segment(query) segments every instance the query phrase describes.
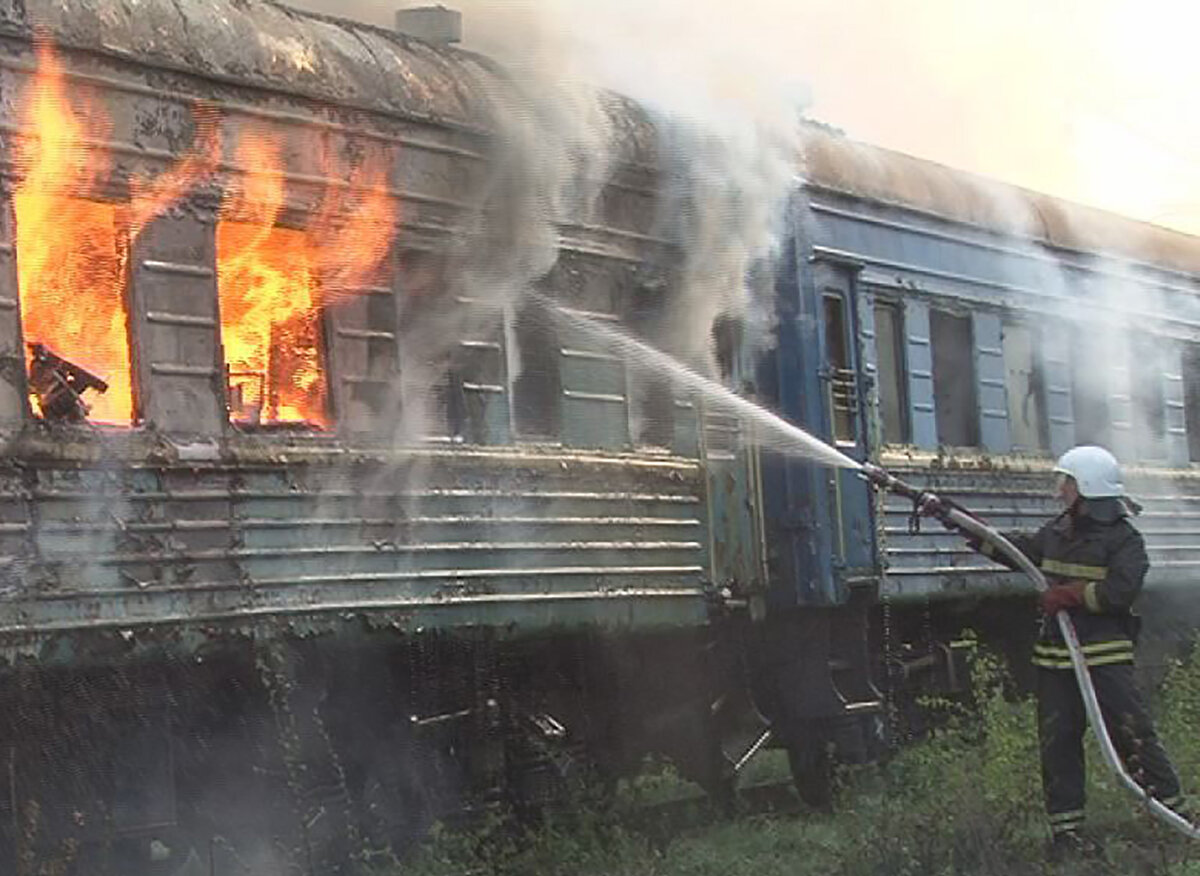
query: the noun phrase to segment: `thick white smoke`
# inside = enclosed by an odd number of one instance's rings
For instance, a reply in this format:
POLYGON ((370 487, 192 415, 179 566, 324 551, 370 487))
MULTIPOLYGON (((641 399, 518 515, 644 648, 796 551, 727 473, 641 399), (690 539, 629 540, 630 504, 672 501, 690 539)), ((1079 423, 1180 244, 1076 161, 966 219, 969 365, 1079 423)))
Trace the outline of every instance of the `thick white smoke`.
MULTIPOLYGON (((524 286, 554 263, 555 222, 588 222, 589 208, 615 168, 614 139, 605 103, 612 92, 632 98, 649 114, 658 134, 658 162, 662 180, 657 233, 678 246, 682 264, 663 324, 671 329, 660 341, 698 365, 711 361, 711 326, 717 313, 736 314, 762 335, 770 322, 769 306, 752 294, 746 282, 754 264, 772 255, 782 207, 798 173, 798 125, 806 94, 795 65, 781 65, 777 53, 760 53, 761 38, 770 22, 742 22, 729 10, 723 16, 698 15, 692 3, 676 0, 648 4, 625 0, 586 4, 572 0, 466 0, 452 4, 464 14, 465 45, 499 61, 513 79, 518 94, 499 97, 502 140, 521 158, 527 190, 513 193, 525 229, 521 240, 508 240, 507 270, 490 258, 485 277, 466 278, 469 285, 485 279, 489 289, 524 286)), ((306 0, 298 5, 387 25, 394 7, 362 0, 357 5, 306 0)))

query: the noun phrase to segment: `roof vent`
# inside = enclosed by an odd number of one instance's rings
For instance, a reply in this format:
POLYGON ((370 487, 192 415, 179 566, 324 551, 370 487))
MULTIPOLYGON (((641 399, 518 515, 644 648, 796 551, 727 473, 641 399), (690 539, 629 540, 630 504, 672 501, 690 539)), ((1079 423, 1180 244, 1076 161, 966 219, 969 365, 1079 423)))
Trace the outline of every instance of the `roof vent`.
POLYGON ((440 5, 435 6, 413 7, 398 10, 395 15, 395 26, 397 31, 432 44, 447 45, 462 42, 462 16, 460 12, 440 5))

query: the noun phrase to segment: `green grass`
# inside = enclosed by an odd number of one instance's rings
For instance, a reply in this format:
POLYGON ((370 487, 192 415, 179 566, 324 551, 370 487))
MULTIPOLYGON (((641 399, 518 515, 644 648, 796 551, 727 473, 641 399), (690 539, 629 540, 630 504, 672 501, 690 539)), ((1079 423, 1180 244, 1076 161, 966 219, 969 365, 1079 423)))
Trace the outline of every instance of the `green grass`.
MULTIPOLYGON (((939 730, 927 740, 908 747, 884 765, 847 771, 840 777, 839 804, 835 815, 773 814, 719 820, 698 811, 695 819, 668 832, 635 815, 641 805, 671 798, 682 786, 667 765, 657 764, 620 788, 609 808, 552 816, 536 829, 518 833, 498 819, 466 833, 437 832, 417 855, 402 865, 373 869, 379 875, 458 876, 465 874, 596 876, 816 876, 1033 876, 1044 873, 1200 876, 1200 850, 1171 834, 1135 806, 1132 798, 1106 773, 1093 744, 1089 751, 1089 832, 1104 843, 1102 856, 1085 862, 1053 866, 1046 863, 1033 701, 1005 697, 1004 677, 995 661, 982 655, 974 660, 974 707, 934 700, 925 707, 939 713, 939 730)), ((1157 702, 1159 729, 1189 791, 1200 791, 1200 749, 1195 736, 1200 723, 1200 653, 1172 667, 1157 702)), ((759 780, 780 770, 778 754, 756 766, 759 780)))

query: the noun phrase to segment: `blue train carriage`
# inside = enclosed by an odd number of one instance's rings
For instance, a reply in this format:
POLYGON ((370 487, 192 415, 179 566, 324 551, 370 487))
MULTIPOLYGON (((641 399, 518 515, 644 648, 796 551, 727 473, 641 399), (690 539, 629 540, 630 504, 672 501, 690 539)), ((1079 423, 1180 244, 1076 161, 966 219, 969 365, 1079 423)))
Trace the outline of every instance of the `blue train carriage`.
MULTIPOLYGON (((907 479, 936 489, 1004 528, 1033 528, 1056 512, 1050 468, 1057 455, 1077 443, 1096 443, 1110 448, 1125 464, 1128 489, 1146 506, 1137 524, 1147 539, 1152 567, 1140 609, 1150 619, 1140 646, 1144 664, 1154 667, 1195 630, 1196 612, 1187 595, 1197 562, 1197 484, 1192 463, 1200 458, 1196 293, 1200 246, 1193 237, 993 182, 911 157, 857 143, 816 126, 806 136, 805 182, 799 209, 803 257, 810 265, 826 295, 844 295, 861 353, 859 392, 871 413, 866 445, 872 458, 907 479)), ((1025 680, 1034 626, 1030 584, 969 552, 958 537, 926 522, 918 530, 905 501, 883 497, 878 522, 880 608, 875 625, 876 652, 890 657, 881 679, 887 690, 957 687, 962 679, 958 634, 968 626, 1011 657, 1011 666, 1025 680)), ((836 369, 843 364, 827 355, 822 367, 836 369)))
MULTIPOLYGON (((229 218, 212 183, 185 192, 134 236, 108 301, 127 325, 127 348, 103 375, 87 370, 89 343, 63 342, 30 355, 29 289, 19 289, 22 168, 7 160, 0 223, 0 418, 4 431, 0 577, 0 747, 0 866, 10 872, 139 873, 196 860, 220 873, 236 866, 298 866, 334 874, 359 849, 404 843, 439 816, 504 797, 531 804, 571 786, 586 769, 613 776, 656 749, 711 786, 727 778, 729 754, 715 747, 723 678, 743 679, 709 621, 760 601, 765 589, 756 468, 734 423, 705 415, 700 403, 630 371, 604 342, 518 308, 492 309, 454 283, 451 251, 490 169, 491 109, 482 96, 504 86, 488 63, 385 31, 241 0, 194 5, 0 1, 0 72, 5 158, 30 136, 18 100, 47 62, 34 51, 33 22, 56 58, 66 99, 109 120, 86 146, 103 170, 87 189, 62 193, 56 209, 100 211, 114 252, 122 250, 133 177, 159 178, 198 142, 197 104, 217 120, 223 151, 215 179, 228 186, 252 173, 236 144, 264 133, 280 145, 283 204, 264 230, 295 264, 323 191, 343 185, 315 148, 349 159, 371 148, 386 156, 386 194, 397 209, 390 249, 377 274, 309 315, 324 401, 305 417, 282 415, 285 376, 232 363, 233 340, 222 314, 220 255, 229 218), (131 408, 123 424, 94 424, 61 385, 95 401, 93 378, 114 386, 126 374, 131 408), (395 391, 411 372, 436 384, 435 400, 418 430, 396 439, 395 422, 414 422, 395 391), (448 338, 430 364, 430 338, 448 338)), ((633 326, 642 325, 676 257, 653 233, 657 190, 650 125, 632 108, 624 107, 625 157, 601 200, 601 216, 560 228, 560 260, 543 285, 562 307, 633 326)))

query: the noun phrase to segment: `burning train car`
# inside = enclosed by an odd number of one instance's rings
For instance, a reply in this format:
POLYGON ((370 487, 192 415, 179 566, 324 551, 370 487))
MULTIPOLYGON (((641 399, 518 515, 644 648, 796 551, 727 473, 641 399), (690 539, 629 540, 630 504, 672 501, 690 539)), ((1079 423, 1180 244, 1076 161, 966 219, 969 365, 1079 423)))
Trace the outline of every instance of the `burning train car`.
MULTIPOLYGON (((722 785, 728 758, 709 729, 728 712, 713 680, 737 669, 710 656, 724 648, 707 622, 714 612, 734 612, 763 581, 754 466, 737 443, 737 424, 705 417, 698 402, 636 380, 603 342, 481 295, 493 253, 470 228, 509 206, 493 195, 503 76, 481 58, 376 29, 244 0, 186 3, 0 2, 0 82, 5 185, 0 203, 0 424, 4 431, 0 577, 1 700, 0 867, 14 873, 348 872, 365 851, 400 847, 437 818, 502 797, 533 804, 595 772, 613 774, 658 749, 706 784, 722 785), (484 280, 463 284, 454 271, 473 262, 484 280)), ((631 107, 613 101, 623 120, 622 158, 598 199, 598 217, 560 224, 554 268, 539 283, 560 305, 600 321, 633 323, 649 311, 675 256, 654 231, 657 185, 650 125, 631 107)))
MULTIPOLYGON (((400 847, 439 817, 501 798, 532 805, 583 782, 613 777, 655 751, 711 790, 727 789, 743 759, 766 741, 787 747, 802 793, 822 803, 830 746, 843 758, 869 758, 881 745, 885 700, 907 683, 954 683, 959 667, 952 639, 967 620, 1012 643, 1029 601, 980 598, 1014 588, 937 532, 911 532, 900 506, 878 507, 861 479, 753 449, 744 429, 656 374, 639 373, 602 340, 503 292, 522 217, 497 181, 507 80, 497 66, 472 54, 264 1, 0 0, 0 132, 5 173, 0 208, 0 493, 0 753, 0 865, 15 873, 349 872, 365 851, 400 847)), ((1196 284, 1193 241, 858 145, 814 127, 776 273, 774 346, 757 357, 728 320, 713 329, 725 377, 856 458, 876 457, 1004 522, 1023 523, 1044 512, 1049 451, 1079 440, 1127 437, 1147 463, 1148 537, 1160 571, 1189 569, 1192 435, 1190 301, 1196 284), (1108 327, 1124 320, 1114 281, 1160 303, 1140 312, 1156 356, 1121 359, 1103 393, 1041 332, 1088 300, 1108 327)), ((611 100, 616 159, 588 212, 559 218, 549 260, 522 269, 557 307, 658 340, 681 260, 657 220, 663 188, 653 126, 636 106, 611 100)))

